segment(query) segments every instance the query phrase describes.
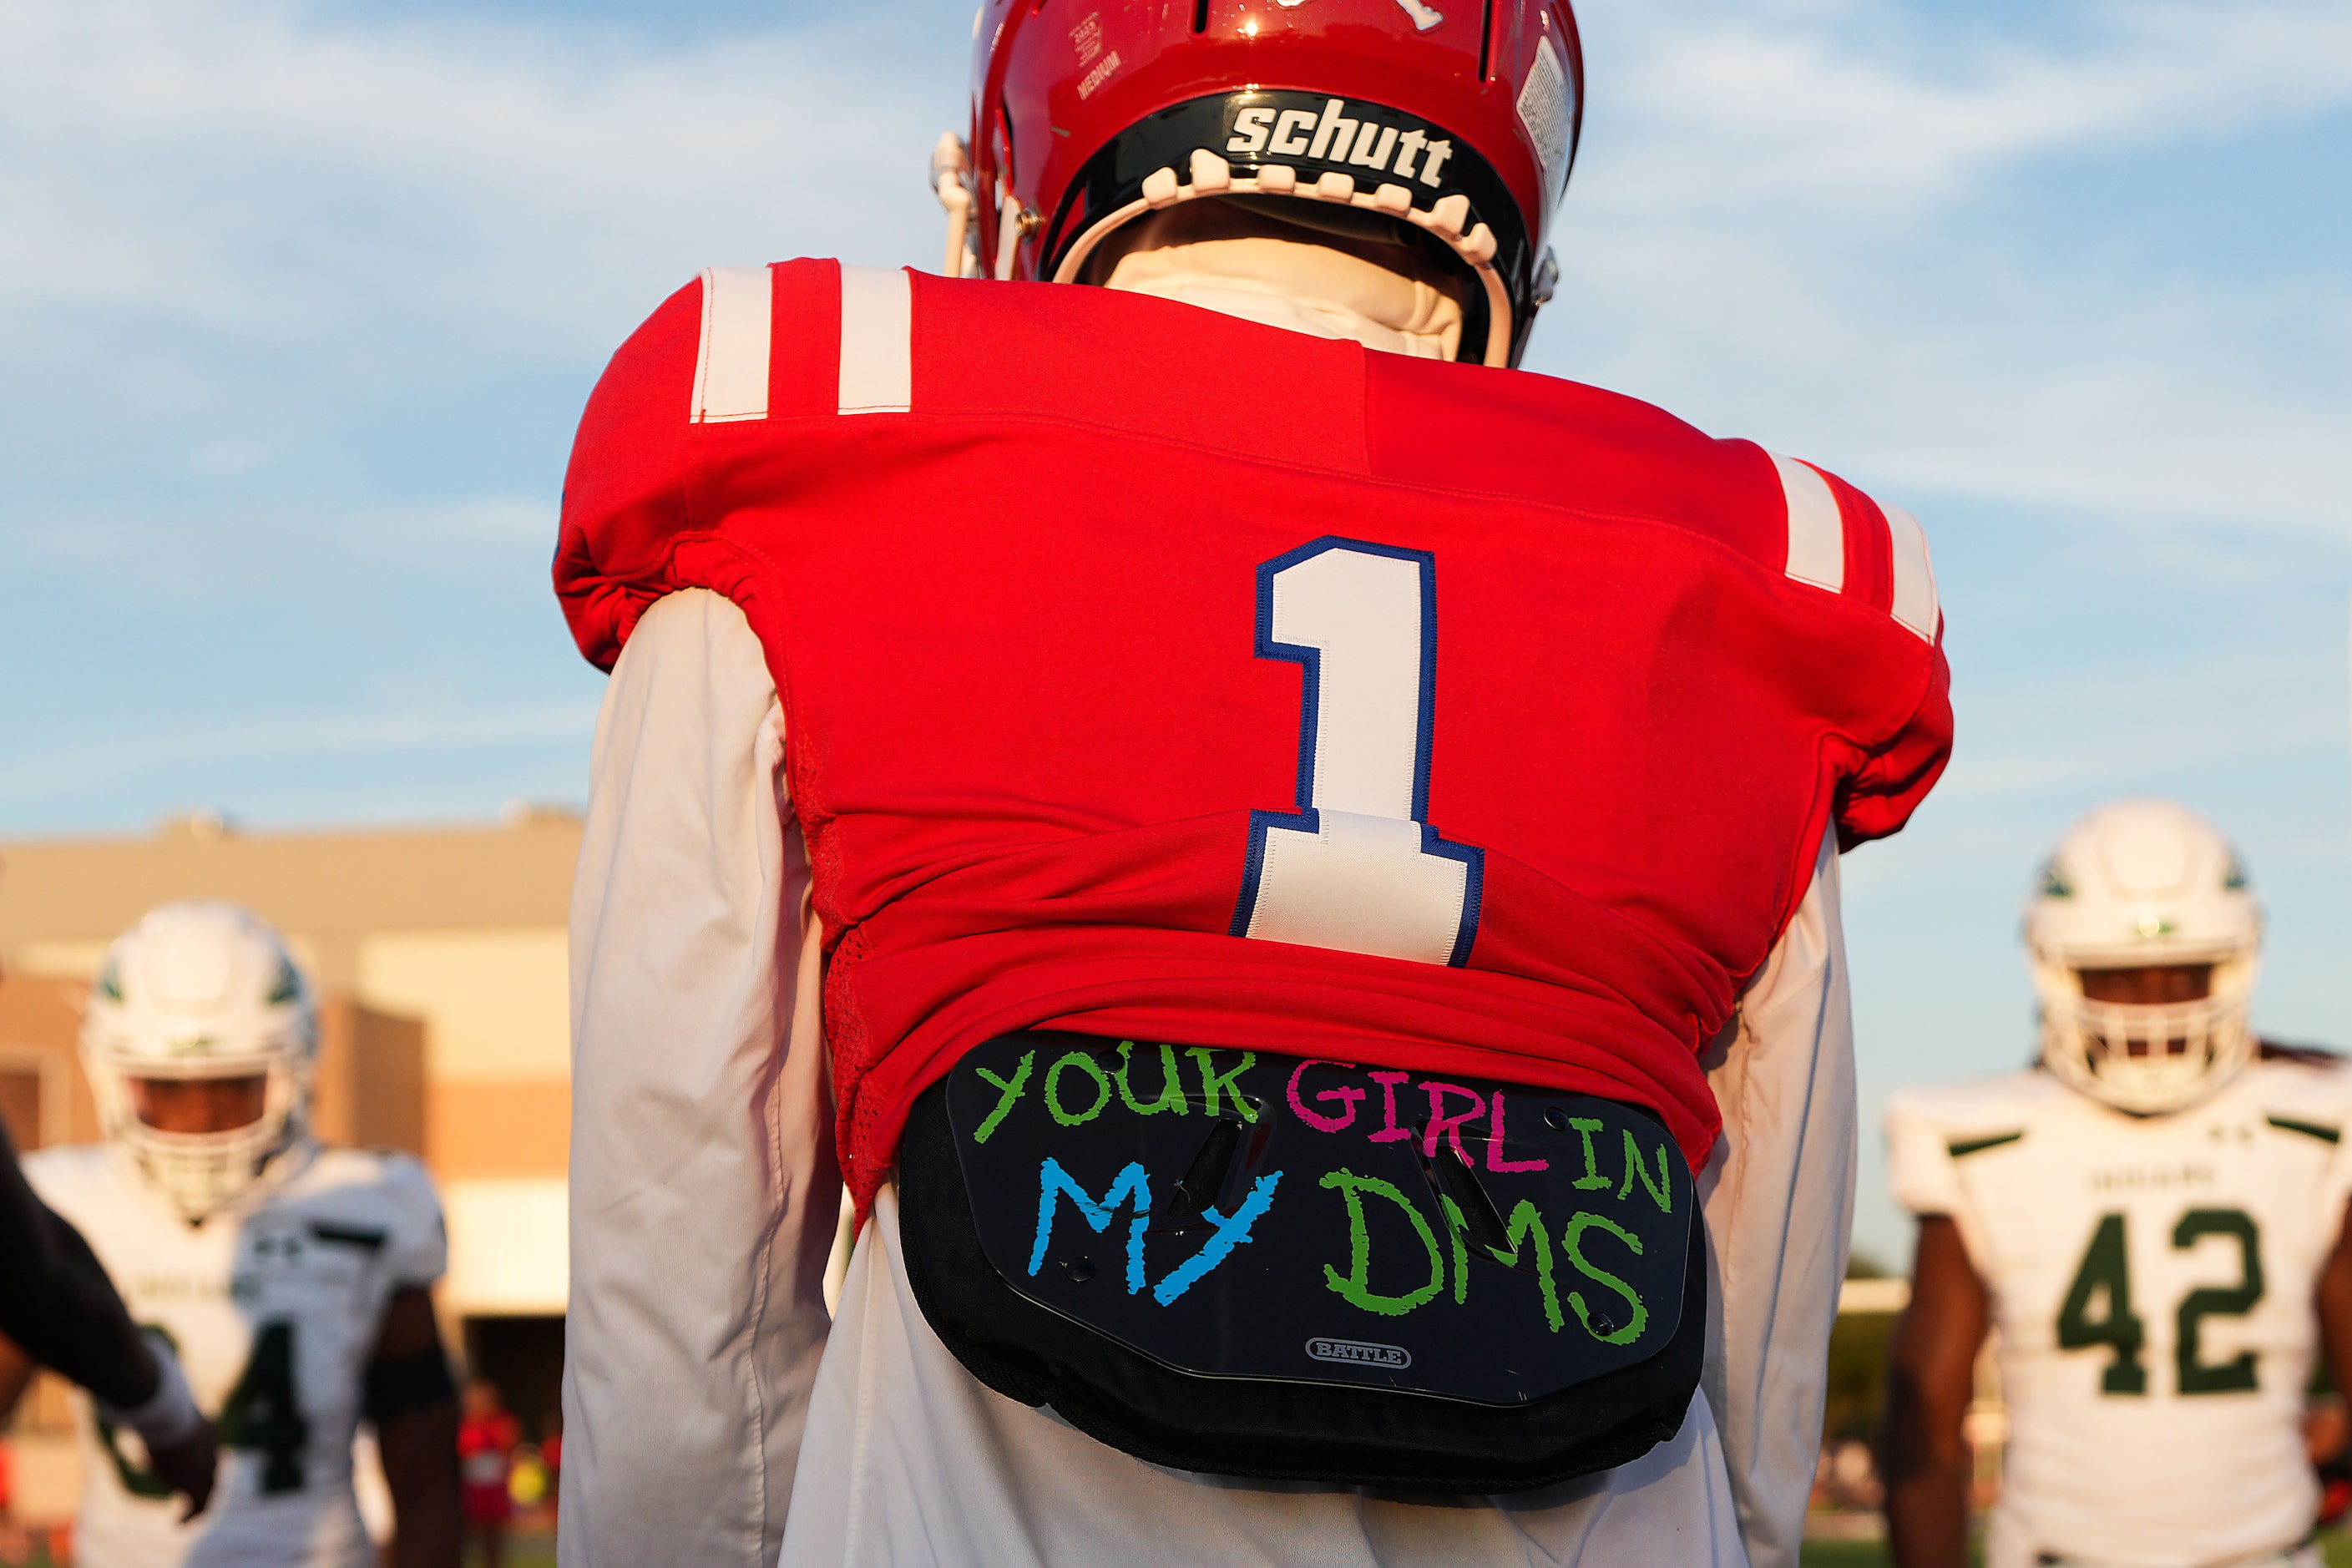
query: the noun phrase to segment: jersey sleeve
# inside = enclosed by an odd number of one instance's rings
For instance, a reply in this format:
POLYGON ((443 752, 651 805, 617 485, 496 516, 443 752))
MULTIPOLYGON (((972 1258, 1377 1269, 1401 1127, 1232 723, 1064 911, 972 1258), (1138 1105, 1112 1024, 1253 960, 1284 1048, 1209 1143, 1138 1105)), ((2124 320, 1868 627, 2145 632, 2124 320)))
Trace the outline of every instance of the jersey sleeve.
POLYGON ((843 272, 837 262, 803 258, 760 267, 711 268, 666 300, 618 349, 589 398, 567 468, 553 582, 578 647, 593 665, 609 671, 638 619, 654 601, 683 587, 711 587, 741 603, 742 572, 705 558, 688 567, 678 560, 680 546, 715 521, 695 513, 698 464, 755 462, 771 498, 790 492, 795 468, 822 461, 798 440, 773 434, 793 417, 856 411, 839 377, 843 272))
POLYGON ((442 1207, 429 1174, 419 1162, 404 1152, 384 1155, 383 1186, 391 1205, 391 1223, 385 1258, 386 1272, 395 1288, 427 1288, 441 1278, 446 1268, 446 1237, 442 1207))
POLYGON ((1899 831, 1935 784, 1948 759, 1953 738, 1948 666, 1943 646, 1944 621, 1927 533, 1916 517, 1900 506, 1881 502, 1836 475, 1812 465, 1772 454, 1787 519, 1785 573, 1797 591, 1832 593, 1873 628, 1867 654, 1840 678, 1865 684, 1878 723, 1853 738, 1860 752, 1840 782, 1832 808, 1840 847, 1845 848, 1899 831))
POLYGON ((600 668, 609 669, 639 615, 662 591, 668 543, 686 521, 686 439, 706 281, 699 279, 673 294, 616 351, 592 395, 580 424, 565 478, 559 542, 554 563, 555 585, 581 653, 600 668))
POLYGON ((1929 678, 1918 705, 1900 729, 1847 778, 1837 797, 1834 809, 1841 849, 1898 832, 1933 787, 1948 763, 1954 735, 1948 667, 1940 644, 1932 652, 1929 678))

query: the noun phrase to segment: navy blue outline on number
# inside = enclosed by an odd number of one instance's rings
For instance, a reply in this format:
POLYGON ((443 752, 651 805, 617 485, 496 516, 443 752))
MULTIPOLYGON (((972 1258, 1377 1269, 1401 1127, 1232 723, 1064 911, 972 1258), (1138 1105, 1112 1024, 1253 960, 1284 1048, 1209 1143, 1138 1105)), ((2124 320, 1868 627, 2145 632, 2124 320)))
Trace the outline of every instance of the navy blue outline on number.
POLYGON ((1466 871, 1461 922, 1447 963, 1454 967, 1465 966, 1477 932, 1483 890, 1483 848, 1444 839, 1428 821, 1428 795, 1433 733, 1437 633, 1433 552, 1328 534, 1263 563, 1257 569, 1255 657, 1297 663, 1303 667, 1300 735, 1293 814, 1253 808, 1243 883, 1229 934, 1246 937, 1258 897, 1268 829, 1274 826, 1319 834, 1319 814, 1312 803, 1318 722, 1321 648, 1276 641, 1272 629, 1274 578, 1283 571, 1332 550, 1347 550, 1418 563, 1421 572, 1422 639, 1412 818, 1422 829, 1422 853, 1465 863, 1466 871))

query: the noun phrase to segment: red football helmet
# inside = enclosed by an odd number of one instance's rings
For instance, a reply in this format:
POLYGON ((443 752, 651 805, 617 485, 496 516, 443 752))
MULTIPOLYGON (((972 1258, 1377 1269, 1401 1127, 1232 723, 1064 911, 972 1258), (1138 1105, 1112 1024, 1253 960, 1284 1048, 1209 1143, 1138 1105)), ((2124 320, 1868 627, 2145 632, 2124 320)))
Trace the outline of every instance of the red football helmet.
POLYGON ((1482 285, 1465 290, 1460 357, 1495 365, 1516 363, 1555 272, 1542 239, 1570 171, 1580 118, 1582 73, 1578 31, 1567 0, 986 0, 977 20, 971 136, 967 148, 947 136, 934 160, 934 184, 954 216, 949 266, 962 271, 966 219, 978 218, 978 253, 994 277, 1074 281, 1103 237, 1141 214, 1203 196, 1284 197, 1350 206, 1392 221, 1399 232, 1482 285))

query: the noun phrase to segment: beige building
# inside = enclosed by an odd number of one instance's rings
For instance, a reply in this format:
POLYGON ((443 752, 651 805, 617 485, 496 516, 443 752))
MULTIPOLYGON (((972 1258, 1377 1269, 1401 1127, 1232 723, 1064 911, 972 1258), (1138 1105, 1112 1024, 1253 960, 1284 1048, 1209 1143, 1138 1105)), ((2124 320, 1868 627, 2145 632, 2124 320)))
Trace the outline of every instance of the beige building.
POLYGON ((330 1140, 407 1148, 422 1155, 438 1182, 449 1224, 450 1269, 439 1296, 445 1320, 474 1364, 499 1378, 528 1427, 553 1406, 566 1287, 565 1173, 570 1106, 565 912, 582 829, 568 814, 516 809, 498 826, 376 832, 243 833, 205 816, 169 820, 149 837, 0 842, 0 1112, 22 1147, 94 1137, 96 1118, 74 1047, 82 994, 110 940, 156 902, 195 895, 244 903, 284 931, 323 1001, 317 1123, 330 1140))

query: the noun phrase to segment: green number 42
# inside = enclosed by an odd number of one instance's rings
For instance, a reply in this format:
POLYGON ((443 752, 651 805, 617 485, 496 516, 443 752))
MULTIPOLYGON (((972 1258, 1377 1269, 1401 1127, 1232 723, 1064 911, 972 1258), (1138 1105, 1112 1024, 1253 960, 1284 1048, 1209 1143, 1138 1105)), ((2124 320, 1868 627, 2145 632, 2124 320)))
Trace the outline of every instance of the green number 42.
MULTIPOLYGON (((2061 1309, 2056 1324, 2057 1343, 2066 1350, 2109 1346, 2114 1353, 2101 1378, 2104 1394, 2138 1396, 2147 1393, 2147 1375, 2141 1354, 2145 1341, 2143 1323, 2133 1309, 2125 1215, 2113 1212, 2101 1216, 2061 1309), (2089 1316, 2095 1300, 2104 1310, 2098 1319, 2089 1316)), ((2188 1210, 2173 1228, 2172 1246, 2185 1251, 2208 1236, 2231 1237, 2240 1244, 2241 1279, 2235 1286, 2199 1288, 2189 1292, 2178 1305, 2175 1359, 2179 1392, 2184 1395, 2250 1391, 2257 1387, 2254 1352, 2247 1350, 2226 1363, 2209 1364, 2200 1358, 2201 1330, 2206 1317, 2247 1314, 2265 1293, 2257 1225, 2240 1209, 2188 1210)))

